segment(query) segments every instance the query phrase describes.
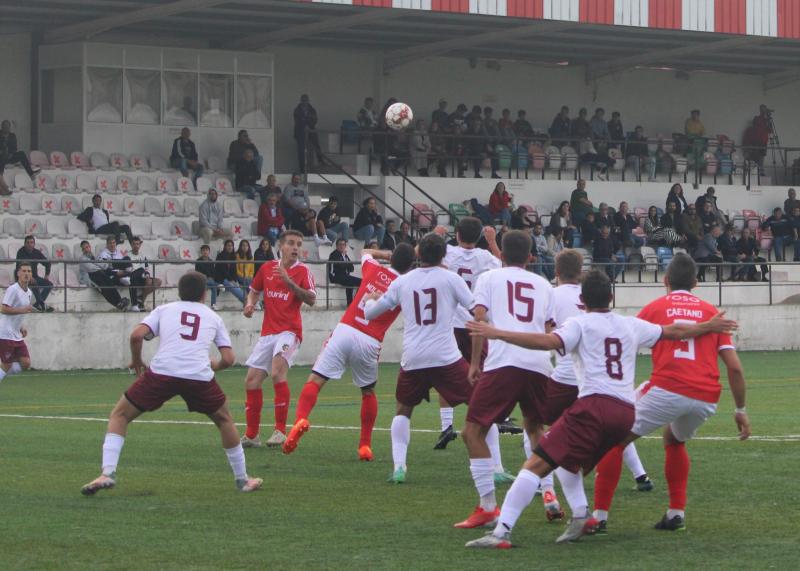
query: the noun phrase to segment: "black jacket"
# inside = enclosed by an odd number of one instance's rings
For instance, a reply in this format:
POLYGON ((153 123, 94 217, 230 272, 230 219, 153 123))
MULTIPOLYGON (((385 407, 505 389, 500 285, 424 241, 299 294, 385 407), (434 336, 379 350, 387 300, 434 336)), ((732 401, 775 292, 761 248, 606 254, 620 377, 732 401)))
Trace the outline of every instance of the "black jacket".
POLYGON ((1 162, 7 159, 18 151, 18 145, 16 135, 10 132, 5 135, 0 131, 0 162, 1 162))
POLYGON ((737 249, 737 253, 745 255, 749 257, 755 257, 759 254, 759 249, 756 245, 756 240, 752 237, 748 239, 740 238, 736 243, 737 249))
POLYGON ((189 139, 184 140, 183 138, 179 137, 174 140, 170 158, 171 160, 175 159, 184 158, 184 159, 198 161, 198 156, 194 142, 189 139))
MULTIPOLYGON (((674 203, 676 206, 676 215, 680 215, 687 207, 687 202, 683 196, 679 196, 673 192, 671 190, 668 194, 666 201, 666 207, 668 207, 669 203, 674 203)), ((702 212, 702 207, 696 211, 702 212)))
POLYGON ((595 240, 592 256, 595 260, 600 259, 610 259, 620 249, 611 235, 607 239, 598 235, 595 240))
POLYGON ((318 119, 316 110, 309 103, 305 108, 299 103, 294 110, 293 116, 294 118, 294 138, 299 141, 303 141, 305 136, 305 131, 307 127, 310 130, 315 129, 318 119))
POLYGON ((561 114, 557 114, 553 120, 549 130, 550 134, 553 139, 567 139, 570 135, 572 121, 568 118, 564 118, 561 114))
POLYGON ((254 271, 254 275, 257 274, 261 266, 267 261, 271 261, 275 259, 274 253, 271 249, 265 254, 260 247, 255 251, 253 259, 256 261, 254 271))
POLYGON ((244 152, 249 149, 252 150, 255 156, 259 156, 258 150, 254 144, 250 143, 249 144, 241 143, 238 139, 231 142, 229 146, 229 153, 227 159, 227 164, 229 168, 233 168, 237 163, 243 159, 244 152))
POLYGON ((231 251, 230 255, 223 251, 218 253, 214 267, 214 279, 219 283, 223 283, 225 279, 233 282, 237 282, 236 267, 236 253, 231 251))
POLYGON ((23 246, 18 251, 16 255, 17 263, 15 269, 15 274, 22 260, 40 260, 40 262, 32 261, 31 264, 31 268, 33 277, 39 277, 38 272, 38 265, 41 263, 45 271, 45 275, 49 275, 51 266, 44 254, 36 248, 31 252, 27 252, 23 246))
POLYGON ((768 218, 765 221, 762 225, 762 230, 770 230, 773 236, 778 237, 793 236, 793 226, 790 219, 784 215, 779 219, 773 215, 768 218))
MULTIPOLYGON (((329 277, 331 281, 334 281, 336 277, 350 275, 355 269, 352 263, 346 264, 329 264, 328 269, 329 277)), ((349 257, 346 261, 345 256, 335 249, 329 256, 328 260, 332 262, 340 262, 349 261, 349 257)))
POLYGON ((241 160, 236 163, 235 180, 236 188, 239 189, 246 185, 253 186, 257 184, 261 176, 259 170, 254 161, 247 161, 241 160))
POLYGON ((215 265, 210 257, 208 260, 202 260, 200 259, 196 260, 195 271, 203 274, 208 278, 214 278, 214 271, 215 265))
POLYGON ((382 218, 376 211, 374 212, 365 207, 363 207, 357 214, 353 224, 354 231, 371 224, 375 226, 384 224, 382 218))
MULTIPOLYGON (((97 231, 93 226, 93 213, 94 207, 89 206, 80 213, 76 218, 86 224, 90 233, 94 233, 97 231)), ((110 215, 108 211, 104 209, 101 209, 106 216, 109 223, 110 223, 110 215)))
POLYGON ((395 237, 391 232, 386 232, 384 238, 383 242, 380 247, 383 250, 387 250, 392 251, 396 248, 397 242, 395 237))
POLYGON ((724 259, 736 258, 738 253, 738 245, 735 237, 729 237, 725 234, 722 234, 718 240, 718 247, 722 254, 724 259))

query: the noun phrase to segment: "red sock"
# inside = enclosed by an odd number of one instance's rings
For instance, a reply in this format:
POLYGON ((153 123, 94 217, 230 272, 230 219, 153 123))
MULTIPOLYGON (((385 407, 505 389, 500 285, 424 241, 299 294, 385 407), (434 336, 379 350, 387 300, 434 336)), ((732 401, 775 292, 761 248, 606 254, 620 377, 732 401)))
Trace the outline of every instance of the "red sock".
POLYGON ((311 412, 316 403, 320 388, 317 384, 312 381, 308 381, 304 386, 299 397, 296 410, 296 421, 302 419, 308 419, 311 412))
POLYGON ((594 508, 597 510, 609 511, 612 503, 614 494, 619 481, 622 469, 623 457, 623 447, 617 445, 605 455, 596 468, 596 475, 594 497, 594 508))
POLYGON ((378 402, 374 393, 366 393, 362 395, 361 416, 361 432, 360 436, 359 447, 364 446, 371 446, 371 438, 378 412, 378 402))
POLYGON ((282 381, 273 385, 274 393, 275 429, 280 431, 286 434, 286 427, 290 397, 290 390, 287 381, 282 381))
POLYGON ((690 468, 690 459, 684 443, 665 446, 665 466, 664 470, 668 486, 669 498, 669 509, 684 510, 687 502, 687 487, 690 468))
POLYGON ((258 436, 263 402, 263 393, 261 389, 256 389, 252 390, 246 390, 246 403, 245 407, 247 428, 245 433, 248 438, 254 438, 258 436))

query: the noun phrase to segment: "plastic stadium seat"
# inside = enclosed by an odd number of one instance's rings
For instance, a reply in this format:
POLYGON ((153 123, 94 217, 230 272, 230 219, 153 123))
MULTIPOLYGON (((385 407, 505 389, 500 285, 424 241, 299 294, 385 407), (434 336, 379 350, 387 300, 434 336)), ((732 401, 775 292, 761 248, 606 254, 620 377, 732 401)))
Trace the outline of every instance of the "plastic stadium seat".
POLYGON ((156 186, 154 181, 152 178, 145 176, 138 176, 137 179, 137 186, 140 191, 147 193, 152 193, 156 192, 156 186))
POLYGON ((73 214, 77 215, 81 209, 81 204, 77 197, 71 196, 63 196, 61 201, 62 211, 65 214, 73 214))
POLYGON ((51 246, 51 251, 50 256, 51 260, 56 261, 68 261, 72 259, 72 253, 70 249, 66 244, 60 243, 53 243, 51 246))
POLYGON ((190 178, 182 176, 178 178, 176 185, 178 193, 189 193, 195 191, 194 186, 190 178))
POLYGON ((207 194, 208 190, 212 188, 213 184, 211 180, 204 176, 197 179, 196 184, 198 193, 207 194))
POLYGON ((572 147, 566 146, 561 148, 561 152, 563 159, 564 170, 568 172, 573 172, 577 169, 578 165, 578 154, 572 147))
POLYGON ((126 193, 134 193, 138 191, 135 181, 130 177, 126 175, 120 175, 117 179, 116 183, 116 187, 118 191, 126 193))
POLYGON ((86 224, 76 218, 68 218, 67 222, 68 226, 68 234, 73 237, 82 238, 88 236, 88 229, 86 224))
POLYGON ((613 171, 621 172, 625 170, 626 165, 625 160, 620 149, 616 148, 612 148, 608 150, 609 159, 610 158, 614 160, 614 164, 612 166, 613 171))
POLYGON ((46 154, 44 152, 37 150, 32 150, 29 155, 29 160, 32 166, 37 167, 44 168, 48 168, 51 166, 46 154))
POLYGON ((53 178, 49 175, 44 173, 40 173, 35 176, 34 184, 37 189, 44 192, 48 192, 54 190, 55 184, 53 178))
POLYGON ((16 238, 20 238, 24 237, 24 229, 21 223, 18 218, 14 217, 4 218, 3 221, 2 232, 4 235, 11 236, 16 238))
POLYGON ((87 155, 80 151, 73 151, 70 155, 70 162, 73 167, 77 168, 86 169, 93 168, 90 160, 87 155))
POLYGON ((90 163, 92 167, 99 168, 108 168, 110 165, 109 159, 107 155, 99 152, 95 152, 90 155, 90 163))
POLYGON ((451 218, 451 225, 457 225, 458 221, 462 218, 470 216, 469 212, 463 204, 459 203, 449 203, 448 208, 451 218))
POLYGON ((169 168, 167 161, 163 157, 157 156, 151 156, 149 159, 149 163, 151 168, 156 170, 165 171, 169 168))
POLYGON ((84 192, 94 192, 96 188, 96 177, 83 173, 77 175, 76 185, 78 189, 84 192))
POLYGON ((241 221, 233 221, 224 225, 225 228, 230 230, 234 238, 238 240, 247 236, 251 234, 250 230, 249 225, 241 221))
POLYGON ((46 231, 48 235, 67 238, 69 236, 67 219, 63 217, 56 218, 51 218, 46 221, 46 231))
POLYGON ((20 195, 19 202, 19 207, 22 212, 29 213, 41 213, 41 199, 39 196, 23 194, 24 195, 20 195))
POLYGON ((144 211, 152 215, 160 216, 164 216, 164 212, 163 203, 159 199, 152 197, 147 197, 144 201, 144 211))
POLYGON ((141 199, 134 197, 129 197, 124 199, 124 210, 126 214, 130 214, 139 215, 143 213, 144 209, 143 204, 141 199))
POLYGON ((19 189, 30 189, 34 188, 33 182, 26 172, 17 172, 14 177, 14 188, 19 189))
POLYGON ((411 220, 412 224, 418 229, 423 230, 429 230, 434 227, 436 218, 433 210, 427 203, 415 203, 412 205, 411 220))
POLYGON ((8 213, 15 214, 20 212, 19 205, 19 198, 15 196, 2 196, 0 199, 0 213, 8 213))
POLYGON ((256 217, 258 216, 259 204, 255 200, 245 198, 242 204, 243 211, 247 216, 256 217))
POLYGON ((171 235, 179 239, 187 240, 191 240, 195 239, 190 229, 186 223, 182 221, 172 221, 170 227, 171 235))
POLYGON ((546 148, 546 152, 548 163, 548 169, 560 171, 562 167, 562 157, 561 152, 559 148, 555 146, 550 146, 546 148))
POLYGON ((46 213, 53 214, 63 214, 62 207, 62 200, 60 196, 46 195, 41 198, 41 210, 46 213))
POLYGON ((194 243, 188 243, 180 246, 178 253, 181 259, 187 261, 193 262, 195 260, 199 257, 199 246, 194 243))
POLYGON ((133 234, 136 236, 144 237, 148 237, 152 236, 152 229, 150 219, 135 218, 135 219, 130 220, 131 229, 133 234))
POLYGON ((156 187, 159 193, 175 193, 175 184, 173 178, 163 176, 159 176, 156 181, 156 187))
POLYGON ((12 276, 11 270, 7 268, 0 268, 0 287, 7 287, 12 284, 15 280, 12 276))
POLYGON ((96 180, 97 190, 101 193, 105 193, 110 191, 116 187, 109 177, 105 175, 99 175, 96 180))
POLYGON ((110 212, 116 214, 121 214, 124 209, 124 203, 123 199, 119 196, 110 196, 106 195, 103 199, 103 207, 110 212))
POLYGON ((74 168, 71 167, 66 155, 60 151, 52 151, 50 154, 50 164, 56 168, 65 169, 74 168))
POLYGON ((213 172, 218 171, 226 171, 226 163, 224 159, 218 156, 210 156, 206 158, 206 163, 209 170, 213 172))
POLYGON ((218 177, 214 184, 214 187, 219 193, 224 194, 229 194, 233 192, 233 187, 229 179, 225 177, 218 177))
POLYGON ((164 211, 167 215, 172 216, 183 216, 183 206, 182 201, 176 198, 172 197, 167 197, 164 201, 164 211))
POLYGON ((534 144, 530 144, 528 151, 531 160, 530 167, 533 170, 539 170, 543 171, 546 167, 547 161, 547 155, 540 145, 534 144))
POLYGON ((65 192, 70 192, 75 190, 75 180, 71 177, 67 175, 61 174, 55 177, 55 188, 60 191, 65 192))
POLYGON ((46 231, 46 227, 40 218, 26 218, 24 222, 25 235, 43 236, 47 235, 46 231))
POLYGON ((185 198, 183 204, 184 212, 189 216, 198 216, 199 212, 199 203, 197 199, 191 198, 185 198))
POLYGON ((171 228, 171 222, 165 218, 159 218, 151 221, 151 231, 153 235, 158 237, 163 240, 172 240, 177 239, 172 235, 171 228))
POLYGON ((147 157, 141 154, 131 154, 130 159, 130 164, 134 169, 141 170, 148 169, 149 165, 147 157))
POLYGON ((117 169, 122 169, 129 168, 129 163, 128 158, 124 155, 120 153, 112 153, 109 157, 109 161, 111 166, 117 169))
POLYGON ((158 259, 166 261, 178 261, 179 257, 172 245, 161 243, 158 247, 158 259))
POLYGON ((240 203, 236 198, 226 197, 223 201, 223 210, 226 215, 230 215, 238 217, 243 215, 240 203))

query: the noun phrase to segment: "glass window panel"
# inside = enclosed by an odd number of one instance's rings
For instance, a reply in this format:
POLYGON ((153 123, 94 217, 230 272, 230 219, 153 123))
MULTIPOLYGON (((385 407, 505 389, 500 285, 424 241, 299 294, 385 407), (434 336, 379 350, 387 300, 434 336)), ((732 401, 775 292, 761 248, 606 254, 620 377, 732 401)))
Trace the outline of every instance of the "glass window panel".
POLYGON ((220 74, 200 74, 200 101, 201 117, 200 122, 201 126, 214 127, 233 127, 233 76, 220 74))
POLYGON ((161 76, 160 71, 131 69, 126 69, 126 76, 128 93, 126 115, 126 123, 148 125, 158 125, 160 121, 161 99, 161 76))
POLYGON ((83 91, 81 78, 82 72, 80 67, 66 67, 68 68, 44 69, 41 73, 41 119, 43 124, 54 123, 82 123, 82 104, 81 100, 83 91))
POLYGON ((89 67, 87 71, 87 81, 86 106, 88 122, 114 123, 122 123, 123 95, 122 70, 117 68, 89 67))
POLYGON ((238 126, 244 128, 271 128, 271 78, 262 76, 237 75, 237 114, 238 126))
POLYGON ((197 124, 197 107, 196 103, 197 89, 197 74, 181 72, 164 72, 165 99, 164 125, 192 126, 197 124))

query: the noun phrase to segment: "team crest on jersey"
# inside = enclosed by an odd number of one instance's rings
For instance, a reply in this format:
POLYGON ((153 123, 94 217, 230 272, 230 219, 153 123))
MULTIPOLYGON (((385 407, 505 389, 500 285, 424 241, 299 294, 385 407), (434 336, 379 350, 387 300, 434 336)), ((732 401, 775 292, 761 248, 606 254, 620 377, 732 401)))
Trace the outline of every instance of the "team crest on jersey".
POLYGON ((282 352, 287 352, 289 350, 290 346, 288 344, 284 344, 282 347, 282 352))

